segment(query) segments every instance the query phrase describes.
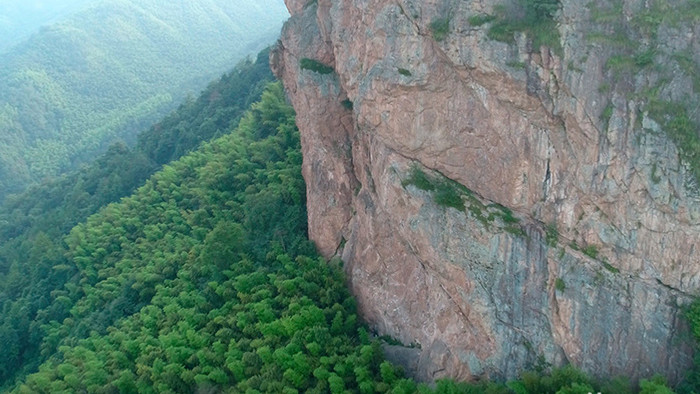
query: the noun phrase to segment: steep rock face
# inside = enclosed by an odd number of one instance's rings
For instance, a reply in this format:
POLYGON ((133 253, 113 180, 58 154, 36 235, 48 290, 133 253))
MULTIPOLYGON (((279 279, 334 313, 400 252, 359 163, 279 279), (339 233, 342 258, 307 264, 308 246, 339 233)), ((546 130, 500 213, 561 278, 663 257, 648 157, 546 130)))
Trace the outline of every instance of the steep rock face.
MULTIPOLYGON (((676 382, 692 362, 689 334, 680 309, 700 287, 700 255, 695 246, 700 236, 700 199, 692 177, 675 148, 631 94, 649 82, 631 77, 605 90, 608 48, 587 43, 584 33, 591 30, 590 12, 580 1, 563 1, 558 17, 563 50, 535 49, 523 33, 511 45, 487 39, 485 27, 470 26, 468 16, 493 12, 494 1, 285 0, 292 15, 270 60, 276 73, 283 81, 295 108, 302 139, 311 237, 325 256, 342 255, 362 316, 380 333, 417 345, 415 374, 426 381, 448 376, 460 379, 515 377, 520 370, 543 362, 559 365, 570 362, 598 376, 625 375, 635 378, 661 373, 676 382), (444 40, 436 41, 430 33, 430 23, 448 14, 450 30, 444 40), (329 73, 304 64, 304 58, 335 69, 329 73)), ((700 47, 697 30, 660 32, 669 36, 668 43, 684 50, 700 47)), ((683 73, 677 73, 668 90, 696 97, 683 73)), ((625 1, 623 11, 639 9, 641 1, 625 1)))

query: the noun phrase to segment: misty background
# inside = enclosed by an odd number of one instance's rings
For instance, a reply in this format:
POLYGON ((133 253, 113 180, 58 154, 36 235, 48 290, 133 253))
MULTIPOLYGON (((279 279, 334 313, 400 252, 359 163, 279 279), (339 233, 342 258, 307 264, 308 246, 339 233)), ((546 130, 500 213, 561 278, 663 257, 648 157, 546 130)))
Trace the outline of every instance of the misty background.
POLYGON ((178 0, 165 2, 157 0, 52 0, 23 2, 0 0, 0 201, 9 194, 21 192, 29 185, 45 181, 88 162, 116 142, 133 144, 138 133, 190 97, 195 96, 211 81, 232 68, 242 59, 275 42, 288 14, 282 0, 178 0))

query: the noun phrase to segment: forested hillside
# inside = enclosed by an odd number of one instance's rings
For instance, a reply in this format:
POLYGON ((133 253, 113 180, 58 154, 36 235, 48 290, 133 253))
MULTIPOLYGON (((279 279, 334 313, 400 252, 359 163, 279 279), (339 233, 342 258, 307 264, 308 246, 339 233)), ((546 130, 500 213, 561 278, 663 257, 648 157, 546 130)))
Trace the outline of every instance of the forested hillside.
POLYGON ((37 363, 39 329, 47 317, 36 313, 48 305, 51 292, 63 286, 67 278, 48 268, 49 261, 30 259, 39 244, 43 251, 56 250, 59 257, 64 246, 62 238, 77 224, 107 204, 129 195, 163 164, 179 157, 197 147, 199 143, 228 132, 235 127, 245 110, 260 97, 264 86, 272 79, 267 60, 268 52, 262 51, 255 62, 244 61, 217 82, 210 84, 197 100, 188 101, 177 110, 140 135, 138 144, 132 150, 123 144, 116 144, 93 163, 79 171, 31 188, 27 191, 8 199, 0 207, 0 321, 0 339, 8 350, 0 360, 0 380, 5 380, 23 367, 31 370, 37 363))
POLYGON ((223 72, 243 56, 260 49, 274 40, 287 13, 281 2, 270 0, 252 2, 247 0, 204 0, 165 2, 155 1, 105 0, 93 3, 89 8, 65 21, 42 29, 28 40, 0 57, 0 187, 0 197, 21 190, 25 185, 66 171, 104 151, 115 140, 133 141, 137 133, 169 111, 190 92, 199 90, 211 79, 223 72))
POLYGON ((46 267, 69 279, 64 287, 52 292, 50 305, 41 312, 49 322, 42 326, 41 356, 50 358, 16 390, 20 392, 97 391, 144 392, 214 390, 229 388, 281 392, 285 387, 326 391, 363 385, 372 392, 379 385, 398 382, 397 371, 382 359, 379 347, 370 343, 368 335, 361 329, 338 268, 319 259, 305 235, 304 183, 300 173, 301 156, 293 112, 285 101, 280 84, 274 84, 243 119, 238 129, 161 170, 131 197, 111 205, 71 231, 64 251, 38 251, 31 259, 48 263, 46 267))
POLYGON ((83 6, 89 2, 94 0, 54 0, 32 1, 0 0, 0 53, 4 52, 8 48, 22 40, 42 26, 58 20, 83 6))

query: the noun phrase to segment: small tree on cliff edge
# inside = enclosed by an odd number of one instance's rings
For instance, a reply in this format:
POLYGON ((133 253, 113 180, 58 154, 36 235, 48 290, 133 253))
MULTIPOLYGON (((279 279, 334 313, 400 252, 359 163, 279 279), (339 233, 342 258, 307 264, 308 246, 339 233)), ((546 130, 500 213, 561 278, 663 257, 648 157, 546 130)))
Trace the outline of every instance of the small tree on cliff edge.
POLYGON ((536 23, 551 19, 559 8, 560 4, 560 0, 520 0, 526 11, 526 19, 528 23, 536 23))

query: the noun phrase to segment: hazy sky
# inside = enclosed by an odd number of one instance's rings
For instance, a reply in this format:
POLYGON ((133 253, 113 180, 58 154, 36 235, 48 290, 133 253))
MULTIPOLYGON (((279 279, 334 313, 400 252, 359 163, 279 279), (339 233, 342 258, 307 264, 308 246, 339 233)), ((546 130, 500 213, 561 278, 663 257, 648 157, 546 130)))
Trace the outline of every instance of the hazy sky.
MULTIPOLYGON (((0 0, 0 54, 10 47, 25 39, 35 32, 42 26, 56 22, 91 3, 95 3, 102 0, 0 0)), ((250 5, 257 5, 258 0, 250 0, 250 5)), ((284 0, 277 0, 282 7, 284 7, 284 0)))

